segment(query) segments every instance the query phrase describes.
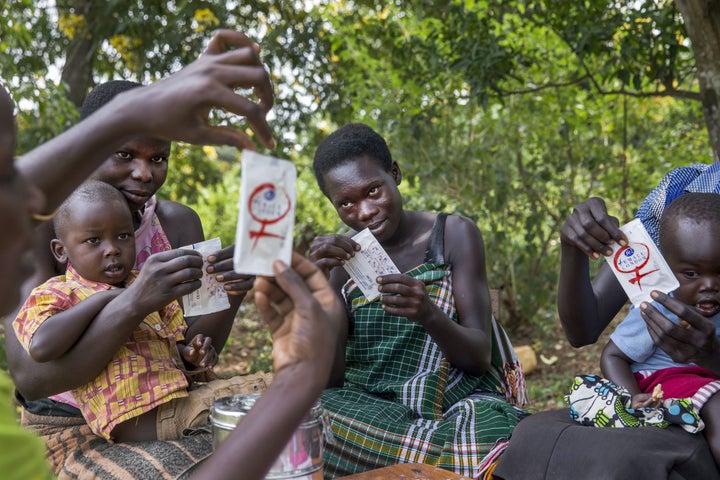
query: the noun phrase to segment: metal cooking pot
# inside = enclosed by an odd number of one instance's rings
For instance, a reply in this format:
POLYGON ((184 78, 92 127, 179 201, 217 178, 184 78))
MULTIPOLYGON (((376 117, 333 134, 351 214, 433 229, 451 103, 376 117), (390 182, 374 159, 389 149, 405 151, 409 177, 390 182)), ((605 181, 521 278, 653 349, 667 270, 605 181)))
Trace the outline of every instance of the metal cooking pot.
MULTIPOLYGON (((329 428, 322 406, 318 400, 297 429, 288 443, 268 473, 265 479, 288 479, 323 480, 323 437, 326 430, 325 425, 329 428)), ((218 448, 219 444, 234 430, 236 426, 254 405, 260 394, 240 394, 220 398, 214 402, 209 414, 209 418, 213 429, 214 448, 218 448)))

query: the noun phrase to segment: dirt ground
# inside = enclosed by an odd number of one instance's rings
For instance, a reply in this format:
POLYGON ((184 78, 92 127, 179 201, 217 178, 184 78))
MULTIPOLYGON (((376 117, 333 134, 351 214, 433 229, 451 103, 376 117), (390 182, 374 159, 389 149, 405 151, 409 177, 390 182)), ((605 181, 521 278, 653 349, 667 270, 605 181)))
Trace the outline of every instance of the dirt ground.
POLYGON ((252 303, 245 301, 241 306, 236 317, 232 332, 215 368, 215 372, 222 376, 240 375, 260 371, 271 371, 271 343, 269 334, 252 303))
MULTIPOLYGON (((600 354, 614 325, 625 315, 622 311, 596 344, 578 349, 571 347, 565 338, 558 322, 542 337, 519 334, 508 332, 514 345, 531 345, 537 357, 537 368, 526 376, 530 402, 527 408, 533 412, 564 407, 563 396, 569 388, 574 375, 586 373, 600 373, 599 366, 600 354)), ((259 319, 253 305, 246 302, 239 312, 231 336, 215 370, 219 375, 226 376, 261 371, 271 371, 271 344, 263 323, 259 319)))
POLYGON ((534 412, 562 408, 566 407, 563 397, 568 391, 575 375, 593 373, 600 374, 600 356, 614 326, 620 319, 616 319, 603 333, 600 338, 595 344, 580 348, 573 348, 566 339, 559 322, 554 325, 552 332, 544 338, 525 343, 521 338, 513 343, 517 345, 528 344, 534 348, 537 358, 537 368, 526 376, 526 380, 530 401, 529 410, 534 412))

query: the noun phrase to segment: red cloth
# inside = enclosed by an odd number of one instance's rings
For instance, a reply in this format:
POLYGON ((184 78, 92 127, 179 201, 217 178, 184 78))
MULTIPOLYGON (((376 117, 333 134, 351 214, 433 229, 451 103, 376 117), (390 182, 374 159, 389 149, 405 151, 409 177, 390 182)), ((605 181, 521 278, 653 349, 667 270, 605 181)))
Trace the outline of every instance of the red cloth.
POLYGON ((634 374, 640 388, 642 392, 651 394, 656 384, 662 383, 663 398, 686 398, 693 397, 698 390, 707 384, 713 381, 720 380, 719 376, 699 366, 688 366, 684 367, 672 367, 655 371, 648 375, 644 375, 639 372, 634 374))

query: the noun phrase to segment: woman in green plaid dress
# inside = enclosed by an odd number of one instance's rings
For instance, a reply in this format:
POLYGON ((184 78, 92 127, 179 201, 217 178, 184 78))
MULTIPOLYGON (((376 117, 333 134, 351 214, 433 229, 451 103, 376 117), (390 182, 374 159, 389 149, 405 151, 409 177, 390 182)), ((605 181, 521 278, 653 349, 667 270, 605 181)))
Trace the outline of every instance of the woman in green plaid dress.
POLYGON ((327 445, 325 453, 325 476, 333 478, 397 463, 428 463, 475 478, 488 468, 482 459, 497 445, 505 441, 524 412, 513 404, 524 404, 525 392, 522 372, 502 328, 492 318, 482 238, 476 224, 462 216, 404 210, 400 192, 401 172, 382 137, 364 124, 347 124, 323 141, 315 154, 314 167, 317 182, 352 234, 317 237, 310 248, 310 258, 330 276, 331 283, 346 305, 348 318, 343 327, 330 385, 321 398, 331 420, 336 443, 327 445), (349 237, 367 227, 403 274, 388 274, 377 279, 380 297, 370 302, 340 267, 361 248, 349 237))

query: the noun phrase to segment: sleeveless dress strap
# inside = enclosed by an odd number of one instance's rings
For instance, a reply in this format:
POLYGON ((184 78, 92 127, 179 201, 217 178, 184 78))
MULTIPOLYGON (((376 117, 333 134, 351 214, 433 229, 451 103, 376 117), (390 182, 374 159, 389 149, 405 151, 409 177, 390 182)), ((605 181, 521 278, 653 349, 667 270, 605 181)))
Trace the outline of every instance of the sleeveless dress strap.
POLYGON ((444 232, 446 220, 449 215, 446 213, 438 213, 426 248, 424 263, 445 264, 444 253, 444 232))

